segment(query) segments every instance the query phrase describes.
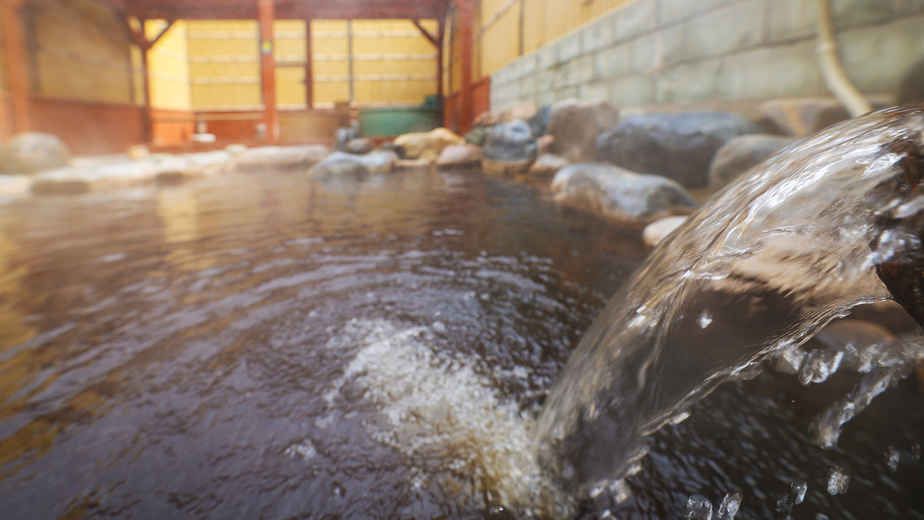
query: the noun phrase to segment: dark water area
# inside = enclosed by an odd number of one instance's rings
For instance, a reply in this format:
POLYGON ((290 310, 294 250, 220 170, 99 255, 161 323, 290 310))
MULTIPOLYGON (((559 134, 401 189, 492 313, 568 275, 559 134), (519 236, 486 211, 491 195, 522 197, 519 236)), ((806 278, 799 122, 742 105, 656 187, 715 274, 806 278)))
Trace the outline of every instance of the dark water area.
MULTIPOLYGON (((193 185, 96 195, 37 198, 0 205, 0 519, 160 518, 464 518, 545 516, 565 510, 565 500, 532 466, 532 430, 540 404, 573 347, 612 294, 647 256, 637 231, 623 230, 556 206, 541 186, 469 172, 395 174, 339 183, 312 182, 305 175, 268 173, 217 178, 193 185)), ((724 385, 694 408, 690 419, 657 432, 640 471, 627 480, 632 494, 618 505, 604 499, 578 504, 577 518, 680 518, 690 494, 700 493, 716 503, 728 492, 742 492, 740 519, 781 518, 790 510, 777 502, 798 479, 808 484, 804 503, 790 507, 793 518, 924 518, 924 468, 919 457, 924 438, 924 399, 913 377, 883 395, 846 427, 836 450, 814 447, 807 430, 811 417, 851 388, 845 373, 821 385, 801 387, 793 377, 766 373, 753 380, 724 385), (846 494, 827 494, 827 473, 837 465, 852 475, 846 494), (894 473, 886 463, 894 451, 900 460, 894 473)))

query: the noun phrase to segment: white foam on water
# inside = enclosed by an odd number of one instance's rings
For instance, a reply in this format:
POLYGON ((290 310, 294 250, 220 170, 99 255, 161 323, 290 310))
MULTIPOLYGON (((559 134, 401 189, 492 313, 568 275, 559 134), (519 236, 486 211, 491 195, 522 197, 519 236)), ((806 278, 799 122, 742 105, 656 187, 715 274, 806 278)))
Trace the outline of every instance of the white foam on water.
POLYGON ((490 497, 491 505, 500 505, 547 517, 568 517, 571 511, 571 499, 540 470, 535 453, 533 437, 535 418, 529 411, 521 411, 516 402, 501 397, 488 379, 475 370, 476 362, 440 353, 439 339, 428 326, 401 326, 385 320, 365 320, 353 319, 329 341, 328 348, 356 349, 356 355, 325 398, 334 407, 345 386, 358 387, 365 401, 375 404, 379 413, 365 420, 364 425, 373 438, 398 450, 427 473, 448 471, 474 485, 468 496, 458 497, 466 501, 482 500, 475 495, 490 497))

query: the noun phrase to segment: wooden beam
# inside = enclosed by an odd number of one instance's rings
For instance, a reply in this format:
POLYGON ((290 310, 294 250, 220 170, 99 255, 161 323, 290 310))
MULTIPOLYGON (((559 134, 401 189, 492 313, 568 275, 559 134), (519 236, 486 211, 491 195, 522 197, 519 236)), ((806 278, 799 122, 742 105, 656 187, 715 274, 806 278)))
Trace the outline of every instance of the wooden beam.
POLYGON ((143 124, 142 135, 145 142, 151 142, 153 135, 153 108, 151 102, 149 63, 148 51, 166 34, 176 20, 168 20, 166 26, 151 40, 147 39, 144 19, 138 19, 139 29, 133 27, 127 15, 121 14, 119 17, 128 35, 140 49, 142 74, 143 100, 143 124))
POLYGON ((276 104, 273 23, 275 18, 274 5, 274 0, 257 0, 259 29, 260 35, 260 47, 262 95, 264 107, 264 122, 266 126, 266 138, 271 141, 277 141, 279 137, 279 128, 278 109, 276 104))
POLYGON ((6 54, 7 75, 12 103, 14 132, 21 133, 32 129, 29 111, 29 88, 28 81, 29 73, 27 63, 26 44, 22 14, 24 0, 0 0, 0 9, 2 9, 2 26, 0 26, 6 54))
POLYGON ((473 35, 474 13, 473 0, 456 0, 460 17, 460 25, 459 30, 461 42, 461 48, 460 65, 461 69, 460 102, 460 132, 464 134, 471 129, 473 118, 472 74, 473 64, 473 35))
POLYGON ((431 34, 423 27, 419 20, 416 19, 411 21, 426 39, 433 45, 439 48, 438 37, 431 34))
POLYGON ((436 44, 437 51, 436 68, 437 69, 436 86, 437 95, 438 95, 442 101, 443 94, 443 64, 444 58, 443 54, 445 27, 445 19, 441 17, 438 21, 437 46, 436 44))
POLYGON ((306 51, 305 74, 306 106, 309 110, 313 108, 313 86, 314 80, 313 76, 312 43, 311 19, 305 19, 306 31, 306 51))
POLYGON ((161 38, 171 28, 175 22, 175 20, 167 20, 167 24, 162 31, 149 42, 149 48, 153 47, 161 38))

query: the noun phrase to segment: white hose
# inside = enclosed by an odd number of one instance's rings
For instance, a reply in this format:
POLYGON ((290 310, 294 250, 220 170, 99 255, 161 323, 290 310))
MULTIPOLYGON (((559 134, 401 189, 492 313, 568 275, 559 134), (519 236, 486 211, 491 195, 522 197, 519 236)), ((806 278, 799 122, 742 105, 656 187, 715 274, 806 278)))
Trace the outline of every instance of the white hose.
POLYGON ((817 0, 819 27, 817 52, 821 67, 823 77, 828 88, 853 118, 872 111, 872 106, 856 88, 844 72, 838 53, 838 48, 833 29, 830 5, 830 0, 817 0))

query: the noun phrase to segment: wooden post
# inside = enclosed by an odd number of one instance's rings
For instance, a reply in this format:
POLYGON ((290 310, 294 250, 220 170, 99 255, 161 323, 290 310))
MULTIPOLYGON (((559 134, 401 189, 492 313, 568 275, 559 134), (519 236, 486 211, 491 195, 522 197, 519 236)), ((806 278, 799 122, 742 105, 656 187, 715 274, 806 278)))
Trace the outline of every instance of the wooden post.
POLYGON ((353 46, 353 42, 352 19, 347 19, 347 35, 348 57, 348 67, 349 89, 349 97, 350 107, 352 108, 355 103, 354 65, 353 46))
POLYGON ((474 8, 472 0, 456 0, 459 8, 460 20, 461 58, 460 113, 460 132, 465 133, 470 130, 473 120, 472 71, 473 65, 473 34, 474 8))
MULTIPOLYGON (((142 137, 145 142, 152 143, 154 132, 153 125, 153 113, 151 101, 151 97, 148 53, 150 46, 140 46, 142 75, 143 97, 143 106, 142 137)), ((142 33, 144 33, 144 20, 140 20, 142 33)))
POLYGON ((305 19, 306 31, 306 52, 305 75, 306 102, 306 106, 309 110, 313 108, 313 81, 312 42, 311 19, 305 19))
POLYGON ((442 97, 442 38, 444 23, 442 19, 438 20, 437 35, 431 35, 423 26, 420 21, 415 19, 412 22, 426 39, 434 46, 437 54, 436 81, 436 94, 442 97))
POLYGON ((2 36, 5 46, 8 81, 12 102, 14 132, 25 132, 31 130, 31 122, 29 112, 29 93, 27 60, 25 38, 23 27, 22 10, 25 0, 0 0, 0 9, 2 9, 2 36))
POLYGON ((443 47, 444 45, 443 38, 445 31, 445 20, 441 17, 438 21, 438 33, 436 38, 437 64, 437 71, 436 86, 437 94, 442 100, 443 94, 443 47))
POLYGON ((278 110, 276 104, 274 42, 273 36, 274 6, 274 0, 257 0, 258 6, 258 18, 260 37, 260 47, 262 95, 264 107, 264 122, 266 126, 266 136, 268 140, 275 141, 279 139, 279 127, 278 110))
POLYGON ((139 48, 141 53, 142 79, 144 103, 143 110, 142 135, 144 140, 150 143, 153 139, 153 112, 151 100, 148 52, 166 33, 171 28, 175 21, 169 19, 165 28, 152 40, 147 39, 144 19, 138 19, 139 30, 135 30, 132 26, 127 16, 123 16, 121 19, 126 30, 131 38, 139 48))

